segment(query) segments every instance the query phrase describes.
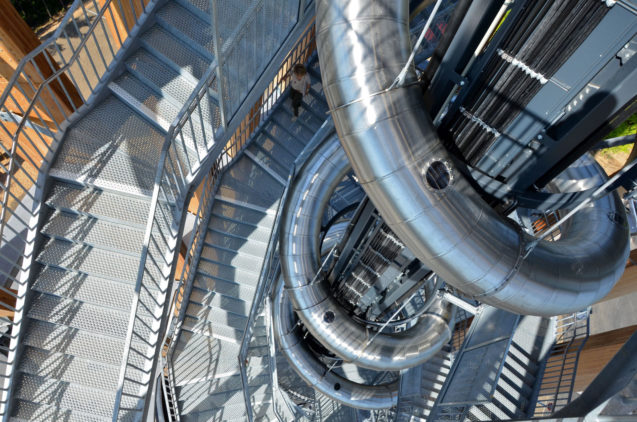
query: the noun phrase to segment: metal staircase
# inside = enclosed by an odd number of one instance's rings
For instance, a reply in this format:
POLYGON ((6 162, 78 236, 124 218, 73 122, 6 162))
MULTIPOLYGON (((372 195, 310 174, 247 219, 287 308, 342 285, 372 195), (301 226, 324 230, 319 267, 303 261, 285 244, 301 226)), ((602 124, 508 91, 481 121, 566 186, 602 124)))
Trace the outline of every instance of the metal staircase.
MULTIPOLYGON (((113 50, 114 42, 105 31, 113 62, 105 63, 100 45, 95 41, 105 69, 96 82, 86 79, 91 92, 81 98, 86 101, 59 129, 51 150, 55 158, 44 157, 42 165, 48 176, 37 186, 44 205, 31 218, 39 219, 39 230, 33 229, 33 261, 22 262, 22 272, 30 276, 27 283, 14 279, 25 313, 12 324, 9 366, 8 401, 2 400, 9 420, 58 420, 81 421, 138 420, 148 412, 150 392, 165 324, 181 222, 188 194, 199 171, 240 145, 232 144, 221 154, 228 139, 227 127, 239 127, 232 118, 244 101, 258 82, 267 85, 276 61, 303 11, 297 2, 288 0, 282 13, 272 17, 272 8, 282 5, 253 0, 238 1, 211 11, 209 1, 179 0, 148 3, 131 32, 116 35, 120 43, 128 35, 117 55, 113 50), (246 36, 258 37, 263 28, 245 32, 267 18, 277 27, 255 42, 245 42, 246 36), (220 100, 217 92, 227 84, 236 91, 220 100)), ((183 338, 192 337, 191 347, 220 347, 219 362, 234 352, 234 364, 211 374, 213 378, 225 371, 226 391, 232 391, 241 380, 228 374, 234 369, 245 318, 242 307, 250 302, 248 284, 234 292, 226 264, 246 265, 245 274, 251 274, 258 261, 258 242, 237 253, 242 237, 214 219, 201 269, 224 279, 214 283, 215 290, 207 293, 205 281, 191 298, 183 338)), ((247 224, 267 209, 270 193, 277 192, 282 176, 262 162, 262 152, 255 151, 236 163, 227 173, 216 209, 221 218, 234 207, 247 224), (258 181, 270 176, 273 190, 251 198, 240 197, 245 177, 260 171, 258 181)), ((187 373, 190 363, 182 360, 193 351, 187 348, 176 352, 176 371, 181 393, 200 388, 187 373)), ((112 5, 109 1, 101 8, 84 41, 96 36, 93 32, 112 5)), ((255 337, 254 382, 259 382, 259 341, 255 337)), ((299 131, 311 131, 316 121, 307 118, 298 120, 299 131)), ((73 66, 86 73, 76 55, 56 75, 73 66)), ((76 1, 64 21, 75 25, 72 13, 80 7, 76 1)), ((221 392, 207 402, 223 397, 219 404, 231 404, 221 392)), ((60 30, 46 48, 67 33, 60 30)), ((263 230, 267 230, 267 210, 264 215, 263 230)), ((89 50, 90 66, 95 67, 89 50)))
MULTIPOLYGON (((108 85, 109 93, 66 133, 57 157, 49 173, 49 193, 46 197, 32 280, 32 292, 25 321, 22 356, 18 361, 11 416, 17 420, 110 420, 119 407, 119 420, 136 420, 143 409, 143 398, 148 388, 158 342, 158 331, 167 294, 169 273, 161 272, 172 263, 149 267, 150 283, 135 292, 143 249, 145 228, 150 209, 157 168, 166 133, 215 56, 204 37, 194 40, 177 26, 179 19, 187 19, 190 35, 211 33, 210 23, 192 11, 195 6, 187 2, 174 2, 159 8, 157 23, 141 36, 140 46, 130 51, 122 74, 108 85), (136 322, 131 332, 129 324, 133 317, 136 322), (134 308, 134 300, 143 305, 134 308), (127 365, 120 369, 127 356, 127 365)), ((212 140, 215 130, 208 123, 184 132, 187 140, 176 148, 178 160, 184 168, 197 160, 196 131, 205 131, 212 140)), ((156 259, 169 256, 170 249, 150 242, 148 254, 156 259)), ((210 101, 201 101, 203 114, 219 113, 211 90, 210 101)), ((163 201, 167 211, 179 216, 184 205, 163 201)), ((178 223, 168 221, 170 231, 176 234, 178 223)))
MULTIPOLYGON (((171 364, 174 375, 175 391, 181 420, 245 420, 248 416, 244 398, 244 387, 237 358, 255 296, 261 269, 264 263, 279 202, 295 159, 319 128, 326 117, 327 105, 324 101, 316 57, 309 67, 313 83, 298 118, 294 120, 290 102, 286 95, 282 96, 269 117, 264 121, 243 153, 222 175, 213 201, 212 208, 190 295, 186 304, 181 333, 174 347, 171 364)), ((254 420, 275 420, 271 366, 266 315, 262 309, 253 328, 246 359, 247 385, 254 420)))

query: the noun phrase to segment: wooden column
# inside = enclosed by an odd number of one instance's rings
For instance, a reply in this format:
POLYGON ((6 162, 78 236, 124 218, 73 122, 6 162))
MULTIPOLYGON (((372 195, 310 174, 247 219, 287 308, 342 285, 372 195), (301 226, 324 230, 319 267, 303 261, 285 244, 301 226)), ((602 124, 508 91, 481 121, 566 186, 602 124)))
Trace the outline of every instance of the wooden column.
MULTIPOLYGON (((128 35, 143 13, 144 9, 148 4, 150 0, 113 0, 106 11, 104 15, 105 20, 112 37, 112 42, 113 46, 119 48, 123 42, 127 39, 128 35)), ((107 0, 99 0, 98 3, 101 7, 106 4, 107 0)))
MULTIPOLYGON (((9 0, 0 0, 0 76, 2 80, 0 87, 4 89, 16 70, 21 60, 30 52, 39 46, 40 42, 30 28, 17 12, 9 0)), ((69 79, 64 74, 50 83, 48 88, 44 88, 36 107, 40 114, 32 112, 29 117, 38 120, 45 120, 40 123, 45 125, 54 121, 61 123, 73 110, 73 106, 78 107, 82 104, 81 97, 69 79)), ((8 100, 6 104, 10 111, 17 114, 23 114, 34 97, 37 90, 44 81, 59 69, 56 63, 45 51, 32 58, 35 65, 27 64, 17 82, 21 90, 15 87, 11 92, 15 100, 8 100)))

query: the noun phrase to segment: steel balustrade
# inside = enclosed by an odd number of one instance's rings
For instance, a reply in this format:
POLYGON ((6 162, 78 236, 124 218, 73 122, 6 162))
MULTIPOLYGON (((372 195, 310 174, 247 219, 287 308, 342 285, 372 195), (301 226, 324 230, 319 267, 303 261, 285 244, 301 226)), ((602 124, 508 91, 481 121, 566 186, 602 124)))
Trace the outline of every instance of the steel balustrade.
POLYGON ((0 135, 4 138, 0 145, 0 155, 4 156, 4 162, 0 163, 0 187, 2 194, 0 205, 0 275, 2 282, 0 291, 16 299, 15 305, 0 301, 0 307, 14 311, 14 316, 2 338, 10 346, 2 348, 8 359, 5 373, 0 375, 3 379, 0 413, 6 416, 8 401, 13 383, 14 368, 19 352, 18 348, 34 249, 34 244, 44 187, 44 175, 50 166, 67 127, 77 117, 77 112, 91 102, 108 75, 156 3, 154 0, 146 4, 139 0, 129 0, 133 13, 126 27, 118 27, 114 10, 117 6, 114 0, 107 0, 100 4, 92 0, 93 13, 89 13, 84 2, 76 0, 69 8, 56 30, 48 39, 22 58, 0 97, 0 135), (81 22, 88 26, 87 31, 80 31, 81 22), (70 57, 66 57, 62 50, 71 51, 70 57), (70 32, 77 40, 69 39, 70 32))

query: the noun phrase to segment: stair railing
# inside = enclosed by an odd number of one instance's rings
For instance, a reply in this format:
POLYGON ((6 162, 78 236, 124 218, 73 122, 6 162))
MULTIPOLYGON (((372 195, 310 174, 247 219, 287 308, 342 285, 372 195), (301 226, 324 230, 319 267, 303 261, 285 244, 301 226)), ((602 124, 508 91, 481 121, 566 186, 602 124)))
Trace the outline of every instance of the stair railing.
POLYGON ((75 0, 60 22, 56 30, 43 42, 21 59, 0 98, 0 316, 7 325, 0 337, 0 352, 8 356, 2 379, 0 412, 6 419, 15 363, 17 360, 20 330, 29 288, 28 281, 33 258, 34 244, 44 186, 44 174, 51 165, 60 141, 66 129, 92 101, 125 49, 129 45, 157 0, 119 0, 89 1, 75 0), (124 20, 122 1, 126 2, 131 11, 124 20))
POLYGON ((534 393, 535 407, 529 416, 538 417, 547 417, 568 404, 571 400, 577 368, 580 353, 584 346, 590 334, 590 309, 574 313, 555 317, 555 341, 541 369, 541 379, 534 393))
MULTIPOLYGON (((270 294, 280 268, 280 263, 277 252, 278 248, 280 220, 291 182, 295 177, 297 169, 303 165, 317 145, 333 132, 334 128, 332 120, 328 118, 314 135, 294 162, 276 212, 274 221, 268 242, 268 246, 260 272, 259 279, 248 317, 238 357, 240 373, 243 386, 243 392, 249 421, 253 422, 253 415, 247 376, 247 357, 249 345, 252 338, 257 317, 262 310, 265 302, 263 297, 270 294)), ((275 366, 275 348, 273 336, 268 336, 269 348, 269 360, 275 366)), ((274 393, 278 387, 275 370, 269 372, 274 393)), ((275 409, 282 406, 278 402, 279 396, 273 393, 273 404, 275 409)), ((307 32, 313 35, 315 29, 309 28, 307 32)))
MULTIPOLYGON (((261 120, 268 116, 281 93, 270 83, 257 101, 255 94, 263 82, 257 79, 252 90, 244 101, 256 101, 242 120, 234 117, 226 122, 229 111, 239 117, 242 108, 226 110, 228 99, 221 95, 214 95, 215 87, 223 86, 218 79, 227 77, 228 72, 221 72, 219 66, 229 62, 228 56, 247 33, 242 25, 252 28, 257 15, 265 13, 264 1, 256 1, 245 13, 241 23, 220 49, 217 42, 218 57, 209 66, 171 125, 165 138, 157 169, 131 310, 113 415, 114 422, 123 411, 135 417, 148 415, 150 403, 147 399, 157 370, 162 341, 160 334, 166 332, 168 305, 175 268, 173 264, 178 253, 178 240, 183 222, 184 205, 200 179, 210 174, 209 186, 214 186, 225 168, 237 158, 261 120), (141 370, 144 374, 141 381, 131 378, 129 371, 141 370), (141 358, 146 363, 141 369, 135 362, 141 358), (151 322, 146 321, 148 313, 153 317, 151 322)), ((280 43, 285 44, 300 22, 298 14, 287 23, 292 29, 280 43)), ((179 332, 177 329, 168 348, 170 357, 179 332)), ((193 270, 188 271, 186 290, 191 287, 193 270)), ((279 51, 272 51, 271 63, 278 57, 279 51)), ((216 0, 211 0, 211 10, 216 11, 216 0)), ((187 267, 191 268, 198 257, 195 255, 187 267)), ((257 43, 265 40, 250 40, 257 43)), ((218 33, 215 39, 221 39, 218 33)))

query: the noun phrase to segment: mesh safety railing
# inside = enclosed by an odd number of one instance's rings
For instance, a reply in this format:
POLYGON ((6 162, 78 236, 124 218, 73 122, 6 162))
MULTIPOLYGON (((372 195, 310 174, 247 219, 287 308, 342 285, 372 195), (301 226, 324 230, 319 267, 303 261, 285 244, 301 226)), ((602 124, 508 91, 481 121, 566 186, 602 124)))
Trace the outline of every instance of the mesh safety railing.
MULTIPOLYGON (((249 345, 253 335, 258 315, 263 311, 265 304, 264 297, 269 294, 279 269, 278 251, 278 229, 283 206, 291 180, 299 163, 306 159, 307 155, 302 154, 295 162, 276 212, 276 216, 268 242, 265 258, 260 271, 259 281, 256 288, 245 329, 238 358, 240 373, 243 385, 243 390, 249 421, 253 421, 253 415, 248 384, 246 363, 249 345)), ((298 63, 306 64, 315 50, 315 28, 313 23, 306 28, 302 36, 283 62, 274 79, 264 94, 263 99, 263 106, 267 108, 269 114, 274 108, 289 83, 289 74, 294 65, 298 63)), ((270 354, 269 359, 271 368, 270 373, 273 390, 273 402, 277 417, 280 417, 278 400, 280 396, 276 392, 278 388, 278 383, 276 379, 274 349, 270 346, 270 354)), ((273 336, 268 336, 270 345, 273 346, 273 336)), ((309 145, 315 144, 311 141, 309 145)))
MULTIPOLYGON (((173 263, 178 253, 178 237, 186 200, 199 175, 210 170, 209 187, 213 186, 221 173, 246 145, 248 135, 268 113, 268 106, 252 107, 233 135, 228 137, 224 129, 232 127, 233 115, 246 98, 261 75, 262 70, 269 64, 298 21, 299 15, 299 0, 286 0, 286 12, 279 17, 273 17, 270 2, 253 0, 246 10, 238 10, 227 2, 222 8, 215 0, 211 0, 210 7, 214 31, 216 59, 210 65, 171 125, 166 137, 159 162, 144 239, 144 244, 131 311, 113 417, 123 414, 147 414, 150 403, 147 399, 158 361, 161 340, 160 336, 167 324, 168 305, 172 284, 173 263), (257 51, 260 61, 256 67, 251 68, 245 65, 234 68, 227 63, 249 62, 249 57, 257 51), (239 75, 244 75, 242 89, 238 89, 229 82, 239 75), (141 381, 133 379, 128 373, 143 369, 144 377, 141 381), (277 27, 258 26, 270 17, 277 27), (140 369, 137 363, 140 357, 147 365, 140 369), (144 403, 144 409, 140 408, 139 402, 144 403)), ((193 277, 193 258, 189 258, 183 280, 193 277)), ((172 353, 170 345, 166 352, 168 357, 172 353)), ((281 5, 275 7, 280 11, 281 5)))
MULTIPOLYGON (((241 64, 242 69, 249 69, 250 76, 240 72, 232 72, 228 63, 239 63, 241 55, 237 45, 249 42, 257 46, 248 51, 244 50, 242 54, 251 54, 252 50, 269 51, 271 57, 294 26, 300 22, 309 4, 303 0, 287 1, 285 11, 261 28, 262 34, 256 34, 243 26, 256 25, 271 17, 271 6, 262 0, 255 1, 241 19, 234 31, 223 26, 228 22, 227 10, 220 9, 214 0, 211 4, 212 19, 219 24, 215 38, 219 47, 217 61, 210 66, 202 80, 210 80, 205 84, 200 83, 196 91, 203 93, 210 88, 216 89, 218 106, 214 114, 215 129, 237 126, 231 136, 219 137, 227 140, 219 151, 212 151, 207 154, 207 160, 215 160, 209 165, 198 163, 196 169, 211 167, 204 182, 204 195, 200 203, 192 238, 187 250, 182 273, 177 284, 171 310, 172 316, 163 344, 163 363, 164 379, 163 391, 166 401, 175 399, 174 380, 170 364, 179 335, 186 308, 183 304, 190 294, 213 200, 219 178, 225 169, 237 158, 261 123, 267 119, 273 111, 287 84, 287 76, 294 62, 288 56, 275 75, 243 117, 237 114, 244 101, 250 101, 251 96, 246 97, 247 85, 235 86, 235 78, 242 79, 242 83, 254 85, 260 73, 241 64), (279 34, 280 40, 273 39, 272 33, 279 34), (228 94, 235 92, 237 99, 228 94), (275 32, 272 25, 278 27, 275 32), (257 39, 246 39, 253 36, 257 39)), ((178 184, 171 183, 177 177, 185 173, 179 162, 174 162, 161 177, 163 181, 159 185, 163 198, 176 197, 178 184), (173 187, 167 189, 161 188, 162 185, 173 187)), ((169 421, 181 420, 175 402, 167 403, 169 421)), ((191 108, 190 117, 200 121, 202 114, 195 103, 191 108)), ((170 138, 179 141, 165 144, 169 148, 183 142, 176 131, 170 138)), ((258 69, 264 69, 266 63, 258 63, 258 69)), ((167 161, 172 163, 176 149, 167 161)), ((280 13, 282 5, 277 4, 276 8, 280 13)), ((196 121, 193 127, 200 127, 196 121)), ((182 185, 188 179, 182 178, 182 185)))
POLYGON ((591 311, 587 309, 576 313, 555 317, 556 324, 555 329, 555 340, 547 358, 543 370, 542 379, 538 390, 536 403, 534 412, 530 412, 532 417, 546 417, 565 406, 571 401, 577 368, 580 353, 589 337, 590 330, 589 315, 591 311))
POLYGON ((21 324, 25 307, 29 275, 33 259, 35 233, 44 183, 41 173, 50 167, 54 154, 67 127, 91 101, 117 60, 123 53, 123 49, 136 34, 155 2, 142 0, 75 0, 54 32, 41 44, 21 59, 0 98, 0 314, 3 330, 0 336, 0 349, 5 358, 0 406, 0 413, 6 413, 14 365, 17 358, 21 324))

